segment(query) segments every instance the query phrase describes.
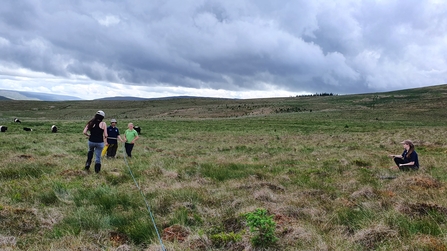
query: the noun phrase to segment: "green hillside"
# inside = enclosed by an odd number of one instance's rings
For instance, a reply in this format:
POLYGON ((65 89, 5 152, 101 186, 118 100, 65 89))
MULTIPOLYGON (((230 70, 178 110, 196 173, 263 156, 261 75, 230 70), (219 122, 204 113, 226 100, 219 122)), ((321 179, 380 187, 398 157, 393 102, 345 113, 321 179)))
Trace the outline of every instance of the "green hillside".
POLYGON ((169 250, 447 250, 447 200, 445 196, 447 152, 447 132, 445 128, 447 85, 372 94, 232 100, 198 98, 142 101, 0 101, 0 123, 9 129, 0 135, 0 250, 161 250, 160 242, 169 250), (100 109, 106 112, 106 122, 115 117, 122 134, 130 121, 142 128, 131 159, 125 158, 121 143, 117 159, 103 159, 101 173, 88 173, 83 170, 87 152, 87 140, 82 133, 83 126, 100 109), (404 172, 389 168, 395 165, 388 154, 401 154, 403 149, 399 141, 413 139, 421 164, 419 171, 404 172), (50 128, 55 123, 59 128, 59 133, 51 133, 50 128), (17 117, 23 122, 19 124, 12 122, 17 117), (261 225, 254 224, 257 216, 261 225), (29 133, 23 127, 33 128, 29 133))

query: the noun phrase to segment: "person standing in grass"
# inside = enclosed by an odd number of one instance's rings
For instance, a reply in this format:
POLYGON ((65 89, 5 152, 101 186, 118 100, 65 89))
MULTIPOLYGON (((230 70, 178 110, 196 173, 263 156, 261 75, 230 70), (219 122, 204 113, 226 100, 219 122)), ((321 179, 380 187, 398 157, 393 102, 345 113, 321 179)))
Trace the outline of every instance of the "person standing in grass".
POLYGON ((418 170, 419 168, 418 154, 416 153, 414 145, 412 141, 408 140, 404 140, 404 141, 400 143, 403 144, 404 150, 402 154, 400 155, 390 155, 388 156, 392 157, 395 163, 399 169, 403 171, 414 170, 418 170))
POLYGON ((95 172, 99 173, 101 166, 101 154, 107 139, 107 125, 103 120, 106 114, 100 109, 95 115, 87 124, 83 130, 83 134, 89 138, 88 143, 88 147, 89 149, 87 155, 87 160, 85 166, 85 170, 89 170, 94 154, 96 155, 95 161, 95 172))
POLYGON ((107 142, 107 146, 108 144, 107 151, 107 158, 115 158, 118 147, 118 138, 121 142, 122 141, 119 130, 116 126, 117 122, 115 118, 111 120, 111 124, 108 128, 107 126, 107 135, 108 133, 107 142))
POLYGON ((132 157, 132 155, 131 154, 136 140, 140 139, 139 138, 137 131, 134 128, 133 122, 128 124, 128 128, 125 132, 123 141, 125 142, 125 147, 126 153, 128 157, 132 157))

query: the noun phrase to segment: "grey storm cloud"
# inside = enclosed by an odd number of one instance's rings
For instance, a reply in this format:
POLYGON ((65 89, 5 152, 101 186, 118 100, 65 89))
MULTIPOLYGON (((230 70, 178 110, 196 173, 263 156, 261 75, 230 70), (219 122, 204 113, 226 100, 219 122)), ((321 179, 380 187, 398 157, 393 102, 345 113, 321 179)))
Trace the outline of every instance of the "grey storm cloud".
POLYGON ((17 67, 64 77, 75 75, 86 76, 91 79, 131 85, 152 86, 160 85, 233 90, 261 90, 266 83, 289 91, 314 92, 357 93, 442 84, 447 82, 447 4, 442 1, 391 0, 387 1, 317 1, 297 0, 293 1, 233 0, 219 1, 215 0, 119 1, 81 0, 77 1, 5 0, 0 8, 0 65, 7 67, 17 67))

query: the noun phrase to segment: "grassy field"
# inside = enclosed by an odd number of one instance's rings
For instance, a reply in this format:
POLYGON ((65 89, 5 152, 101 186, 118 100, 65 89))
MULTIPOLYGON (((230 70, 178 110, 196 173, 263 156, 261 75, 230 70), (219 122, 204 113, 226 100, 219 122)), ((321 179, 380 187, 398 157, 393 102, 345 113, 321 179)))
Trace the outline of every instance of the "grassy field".
POLYGON ((83 101, 51 102, 29 101, 0 101, 0 125, 9 127, 5 133, 0 133, 0 250, 161 250, 161 245, 146 205, 147 201, 166 250, 447 250, 447 201, 445 188, 447 181, 446 107, 447 85, 393 92, 355 95, 238 100, 216 99, 184 99, 141 101, 83 101), (81 134, 85 123, 100 109, 105 111, 107 121, 115 117, 122 133, 130 121, 142 128, 141 137, 134 149, 132 159, 124 159, 122 144, 117 159, 104 159, 100 174, 83 172, 87 149, 87 139, 81 134), (414 172, 402 172, 390 169, 394 162, 386 155, 403 153, 401 142, 404 138, 414 140, 422 168, 414 172), (250 219, 260 208, 267 211, 256 228, 250 219), (59 132, 54 134, 49 131, 52 124, 59 126, 59 132), (267 230, 273 230, 275 238, 266 238, 267 230), (13 124, 14 117, 21 119, 21 124, 13 124), (31 132, 24 131, 23 127, 33 128, 31 132))

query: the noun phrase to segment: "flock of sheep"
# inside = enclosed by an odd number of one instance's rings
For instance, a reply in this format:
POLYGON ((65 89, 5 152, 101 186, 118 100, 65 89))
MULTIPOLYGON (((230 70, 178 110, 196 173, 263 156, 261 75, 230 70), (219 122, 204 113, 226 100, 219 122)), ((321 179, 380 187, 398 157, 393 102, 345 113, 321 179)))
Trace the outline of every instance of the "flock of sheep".
MULTIPOLYGON (((51 131, 52 133, 56 133, 58 129, 56 125, 52 125, 51 127, 51 131)), ((6 126, 0 125, 0 132, 6 132, 8 128, 6 126)), ((23 130, 26 131, 32 131, 32 129, 27 127, 23 127, 23 130)), ((15 118, 14 121, 16 123, 21 123, 21 121, 17 118, 15 118)))

